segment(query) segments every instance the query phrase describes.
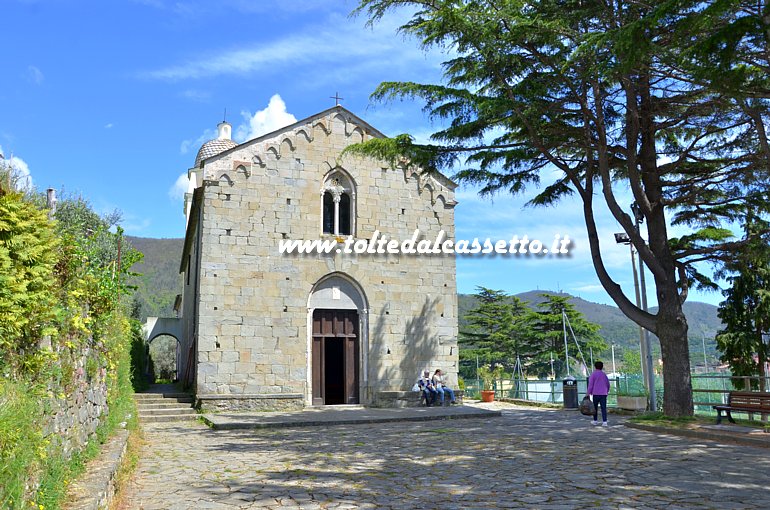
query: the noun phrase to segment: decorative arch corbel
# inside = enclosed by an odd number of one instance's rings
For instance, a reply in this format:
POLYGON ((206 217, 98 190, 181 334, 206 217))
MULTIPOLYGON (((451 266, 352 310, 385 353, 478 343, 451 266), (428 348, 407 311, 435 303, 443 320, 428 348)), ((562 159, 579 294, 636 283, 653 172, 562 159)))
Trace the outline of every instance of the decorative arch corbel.
POLYGON ((305 138, 308 143, 309 143, 313 141, 313 139, 310 133, 309 134, 305 128, 301 128, 296 131, 295 135, 298 139, 301 133, 305 138))
POLYGON ((312 124, 312 128, 315 133, 315 128, 320 127, 324 133, 327 136, 332 133, 330 128, 323 120, 319 119, 314 123, 312 124))
POLYGON ((242 163, 237 163, 237 165, 235 169, 235 173, 237 174, 239 173, 243 173, 246 178, 250 177, 252 173, 250 164, 248 168, 242 163))
POLYGON ((252 167, 253 165, 257 165, 262 168, 263 168, 267 165, 259 155, 254 155, 252 158, 252 167))
POLYGON ((279 146, 281 157, 285 155, 285 154, 289 154, 295 150, 295 146, 291 139, 287 137, 284 137, 281 141, 279 145, 279 146), (289 152, 285 152, 284 149, 284 144, 288 145, 289 152))

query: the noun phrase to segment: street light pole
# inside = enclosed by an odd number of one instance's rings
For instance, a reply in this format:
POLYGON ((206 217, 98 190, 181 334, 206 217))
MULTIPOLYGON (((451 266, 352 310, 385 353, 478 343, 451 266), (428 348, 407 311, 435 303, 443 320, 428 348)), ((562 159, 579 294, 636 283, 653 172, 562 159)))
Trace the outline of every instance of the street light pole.
POLYGON ((563 309, 562 311, 563 333, 564 337, 565 351, 565 357, 567 373, 568 377, 570 375, 569 358, 568 349, 568 345, 566 328, 565 313, 563 309))
MULTIPOLYGON (((655 378, 653 368, 651 344, 649 331, 640 326, 640 340, 641 362, 644 381, 648 394, 648 408, 652 411, 656 410, 655 378)), ((635 289, 636 305, 646 312, 648 311, 645 278, 645 265, 640 253, 637 269, 637 264, 634 247, 628 234, 624 232, 614 234, 617 243, 626 244, 630 246, 635 289)), ((640 225, 644 218, 640 207, 634 202, 631 207, 635 222, 634 226, 637 234, 640 234, 640 225)))
MULTIPOLYGON (((633 245, 630 240, 629 236, 625 233, 616 233, 615 237, 617 244, 628 244, 630 249, 635 295, 635 303, 638 308, 642 308, 641 294, 640 287, 640 282, 636 260, 636 252, 633 245)), ((645 361, 646 361, 644 345, 645 345, 645 330, 639 325, 639 334, 640 362, 642 371, 644 386, 649 389, 647 383, 648 379, 646 374, 647 370, 645 361)), ((640 258, 640 268, 641 266, 641 256, 640 258)))
POLYGON ((615 344, 613 343, 611 344, 612 362, 612 368, 614 376, 615 377, 617 378, 617 375, 615 361, 615 344))
MULTIPOLYGON (((656 411, 656 405, 655 377, 653 369, 652 355, 650 333, 645 328, 644 331, 642 345, 642 353, 644 357, 643 363, 646 367, 645 376, 649 399, 648 407, 650 411, 656 411)), ((645 282, 645 267, 641 255, 639 257, 639 267, 642 304, 642 309, 646 312, 648 311, 646 287, 645 282)), ((640 225, 644 218, 641 209, 635 201, 631 206, 635 221, 635 228, 637 233, 640 234, 640 225)))

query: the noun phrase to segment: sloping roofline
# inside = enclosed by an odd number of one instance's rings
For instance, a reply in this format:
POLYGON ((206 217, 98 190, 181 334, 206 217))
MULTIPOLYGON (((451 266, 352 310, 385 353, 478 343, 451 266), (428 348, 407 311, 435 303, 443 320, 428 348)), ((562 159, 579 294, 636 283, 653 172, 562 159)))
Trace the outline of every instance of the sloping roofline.
POLYGON ((281 133, 290 131, 303 126, 327 115, 334 112, 344 113, 354 118, 357 124, 366 129, 367 133, 378 138, 387 138, 387 136, 356 115, 340 105, 336 105, 323 111, 300 120, 288 126, 283 127, 253 139, 244 142, 217 154, 201 160, 198 167, 203 168, 204 162, 227 155, 237 150, 275 137, 281 133))
MULTIPOLYGON (((349 115, 371 135, 378 138, 388 138, 384 134, 356 115, 340 105, 337 105, 300 120, 291 125, 280 128, 257 138, 246 141, 220 153, 201 160, 199 165, 201 169, 206 161, 221 157, 252 144, 259 143, 275 137, 282 132, 286 132, 305 125, 317 119, 334 112, 340 112, 349 115)), ((218 181, 204 181, 201 186, 195 189, 192 196, 190 213, 186 230, 182 256, 180 263, 180 273, 184 272, 186 259, 191 249, 193 231, 197 226, 197 218, 204 187, 208 185, 218 186, 218 181)), ((436 171, 436 174, 443 178, 452 190, 459 185, 440 171, 436 171)))
MULTIPOLYGON (((274 138, 280 134, 306 125, 333 112, 344 113, 348 115, 354 119, 356 123, 365 129, 366 133, 378 138, 388 138, 388 137, 361 118, 340 105, 336 105, 323 111, 300 120, 288 126, 283 127, 261 136, 244 142, 224 151, 201 160, 198 167, 202 168, 207 161, 222 157, 242 148, 274 138)), ((436 170, 436 174, 446 180, 446 184, 453 190, 458 187, 457 183, 440 171, 436 170)))

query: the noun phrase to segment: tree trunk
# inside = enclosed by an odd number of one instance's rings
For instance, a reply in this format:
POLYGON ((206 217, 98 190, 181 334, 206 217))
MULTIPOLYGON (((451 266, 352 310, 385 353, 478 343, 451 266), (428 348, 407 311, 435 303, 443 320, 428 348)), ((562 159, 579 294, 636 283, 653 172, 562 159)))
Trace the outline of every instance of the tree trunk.
POLYGON ((657 325, 657 335, 660 340, 663 366, 664 394, 663 411, 665 415, 673 417, 693 416, 692 397, 692 387, 690 375, 690 366, 688 340, 687 336, 688 326, 681 305, 678 301, 672 302, 664 302, 660 304, 657 325))

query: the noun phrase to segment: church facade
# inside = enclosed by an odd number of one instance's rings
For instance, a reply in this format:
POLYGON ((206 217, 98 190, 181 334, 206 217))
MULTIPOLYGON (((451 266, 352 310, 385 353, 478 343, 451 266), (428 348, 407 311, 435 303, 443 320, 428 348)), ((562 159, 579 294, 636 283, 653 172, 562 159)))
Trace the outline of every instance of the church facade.
POLYGON ((372 159, 340 155, 348 145, 384 135, 344 108, 336 106, 280 130, 238 145, 230 139, 230 126, 222 122, 218 138, 201 146, 194 168, 189 169, 190 189, 185 200, 187 227, 180 269, 185 278, 181 304, 180 379, 193 386, 201 409, 286 409, 314 405, 358 404, 379 405, 382 392, 410 390, 420 370, 440 368, 455 385, 458 366, 456 272, 454 254, 363 253, 346 253, 345 242, 373 245, 379 239, 409 241, 419 229, 419 240, 454 239, 454 182, 439 174, 427 174, 411 169, 395 169, 372 159), (280 253, 281 244, 314 240, 332 243, 330 253, 280 253))

